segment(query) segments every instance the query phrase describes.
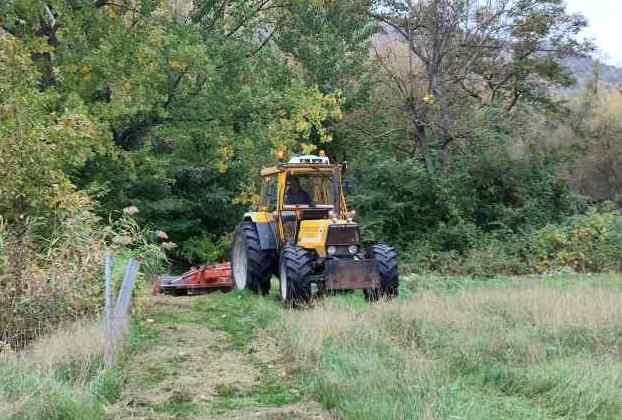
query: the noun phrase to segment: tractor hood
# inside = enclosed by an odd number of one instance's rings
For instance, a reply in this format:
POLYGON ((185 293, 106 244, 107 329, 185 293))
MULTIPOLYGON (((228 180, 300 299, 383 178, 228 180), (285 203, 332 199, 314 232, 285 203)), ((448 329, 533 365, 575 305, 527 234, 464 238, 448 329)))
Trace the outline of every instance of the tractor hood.
POLYGON ((347 253, 350 246, 358 246, 360 242, 360 232, 359 225, 355 223, 337 220, 325 219, 319 220, 301 220, 297 239, 299 246, 309 249, 314 249, 320 257, 327 256, 327 251, 329 247, 337 250, 338 254, 347 253))

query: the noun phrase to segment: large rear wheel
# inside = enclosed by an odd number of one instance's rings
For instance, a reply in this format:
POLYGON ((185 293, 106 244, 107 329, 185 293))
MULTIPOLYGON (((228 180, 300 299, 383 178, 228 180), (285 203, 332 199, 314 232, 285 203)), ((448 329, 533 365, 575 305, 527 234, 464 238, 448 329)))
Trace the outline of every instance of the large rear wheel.
POLYGON ((377 289, 364 289, 365 298, 369 301, 376 301, 382 297, 387 299, 391 299, 398 296, 399 292, 399 283, 398 260, 397 252, 391 246, 384 244, 376 244, 368 248, 367 253, 367 258, 375 259, 380 278, 380 287, 377 289))
POLYGON ((313 259, 313 254, 309 251, 296 246, 285 246, 281 252, 279 272, 280 293, 281 301, 290 306, 303 305, 311 301, 312 296, 311 279, 313 259))
POLYGON ((256 293, 268 294, 270 289, 270 282, 274 260, 274 253, 270 250, 262 250, 257 232, 254 223, 250 222, 241 222, 235 230, 231 254, 232 274, 236 289, 248 289, 256 293))

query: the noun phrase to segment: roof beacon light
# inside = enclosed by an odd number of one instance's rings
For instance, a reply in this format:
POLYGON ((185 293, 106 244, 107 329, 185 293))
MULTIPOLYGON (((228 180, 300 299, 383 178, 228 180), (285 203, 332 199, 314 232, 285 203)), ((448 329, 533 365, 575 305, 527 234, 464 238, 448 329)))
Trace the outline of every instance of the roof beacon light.
POLYGON ((294 164, 330 164, 329 158, 325 156, 307 155, 297 156, 290 159, 289 163, 294 164))

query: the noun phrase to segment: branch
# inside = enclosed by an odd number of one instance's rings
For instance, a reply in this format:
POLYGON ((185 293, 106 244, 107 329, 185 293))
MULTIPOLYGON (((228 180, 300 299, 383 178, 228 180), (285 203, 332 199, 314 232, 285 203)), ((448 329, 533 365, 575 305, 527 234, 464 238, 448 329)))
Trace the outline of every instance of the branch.
POLYGON ((230 37, 236 33, 242 28, 250 21, 256 17, 260 12, 268 10, 277 8, 286 7, 285 5, 275 5, 267 6, 270 4, 270 0, 262 0, 257 8, 245 18, 242 19, 238 24, 238 25, 225 35, 226 38, 230 37))
POLYGON ((511 102, 506 109, 507 112, 509 112, 514 108, 522 94, 521 93, 521 92, 517 90, 514 94, 514 97, 511 102))

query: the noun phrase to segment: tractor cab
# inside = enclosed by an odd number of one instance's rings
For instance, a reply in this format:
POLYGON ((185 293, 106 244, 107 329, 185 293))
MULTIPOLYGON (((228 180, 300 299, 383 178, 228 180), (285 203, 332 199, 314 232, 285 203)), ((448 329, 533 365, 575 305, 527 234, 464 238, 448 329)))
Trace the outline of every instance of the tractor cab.
POLYGON ((394 249, 385 245, 373 245, 365 254, 361 248, 359 225, 353 221, 354 212, 348 210, 342 186, 343 165, 331 163, 326 156, 305 155, 292 158, 287 162, 261 170, 262 184, 261 202, 255 212, 246 213, 234 236, 232 251, 232 267, 234 280, 237 288, 248 288, 260 293, 268 293, 270 289, 270 277, 275 273, 279 278, 281 297, 287 304, 306 303, 311 299, 312 290, 321 291, 335 289, 363 289, 370 300, 397 294, 397 257, 394 249), (388 268, 390 280, 383 281, 384 266, 379 265, 375 255, 381 251, 390 262, 388 268))
POLYGON ((289 162, 260 171, 263 178, 262 201, 259 210, 256 214, 248 213, 246 217, 251 219, 264 218, 271 221, 275 241, 279 248, 286 244, 302 243, 302 246, 313 249, 319 256, 325 256, 328 250, 324 241, 331 225, 349 225, 353 232, 351 240, 356 239, 357 243, 351 243, 347 245, 357 245, 358 252, 358 225, 352 222, 353 213, 348 212, 341 181, 342 165, 331 164, 327 157, 304 156, 291 159, 289 162))

